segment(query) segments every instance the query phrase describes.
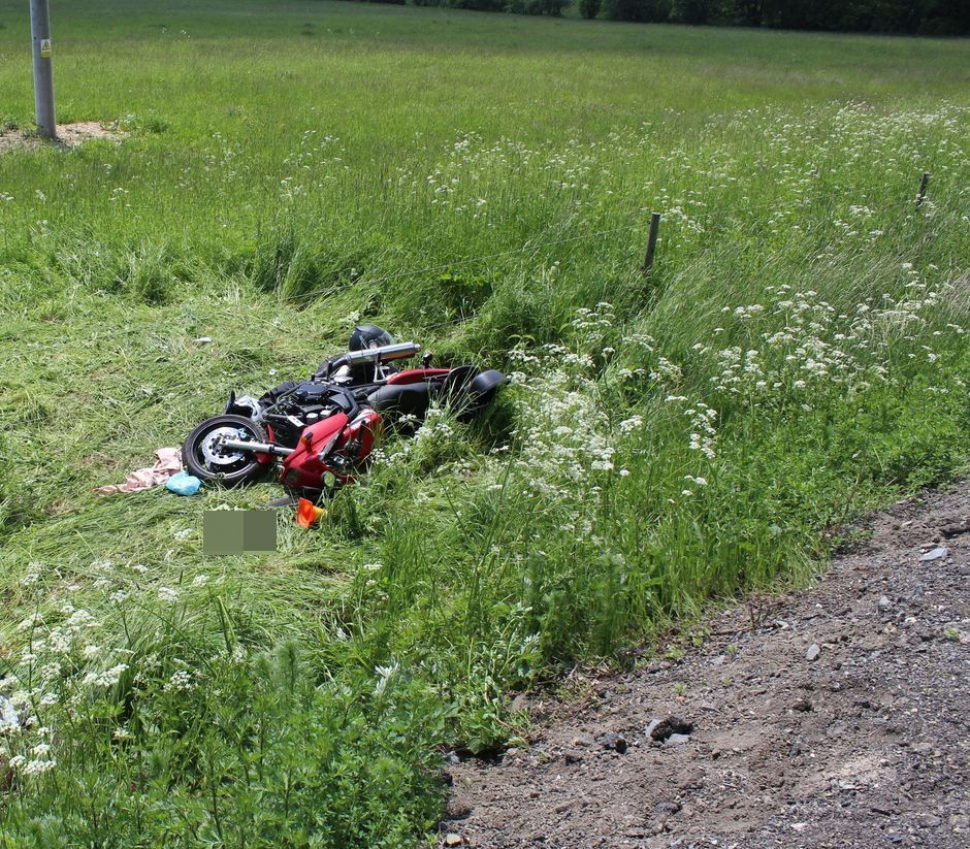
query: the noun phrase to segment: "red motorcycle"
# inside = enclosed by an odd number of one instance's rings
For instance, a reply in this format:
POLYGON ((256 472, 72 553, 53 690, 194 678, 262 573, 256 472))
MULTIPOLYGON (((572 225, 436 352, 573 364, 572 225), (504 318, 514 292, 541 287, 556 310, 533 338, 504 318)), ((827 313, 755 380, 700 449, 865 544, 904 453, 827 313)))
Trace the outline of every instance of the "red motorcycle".
POLYGON ((358 327, 351 338, 351 351, 326 360, 308 381, 285 383, 257 399, 231 393, 224 413, 201 422, 189 435, 183 446, 183 466, 199 479, 232 486, 257 479, 280 458, 282 462, 281 483, 292 489, 313 493, 355 480, 388 425, 404 431, 417 429, 434 401, 450 405, 463 420, 477 415, 494 397, 506 378, 496 370, 479 372, 470 365, 447 369, 431 368, 431 353, 424 355, 421 368, 399 370, 392 364, 415 355, 421 349, 413 342, 395 344, 380 327, 358 327))

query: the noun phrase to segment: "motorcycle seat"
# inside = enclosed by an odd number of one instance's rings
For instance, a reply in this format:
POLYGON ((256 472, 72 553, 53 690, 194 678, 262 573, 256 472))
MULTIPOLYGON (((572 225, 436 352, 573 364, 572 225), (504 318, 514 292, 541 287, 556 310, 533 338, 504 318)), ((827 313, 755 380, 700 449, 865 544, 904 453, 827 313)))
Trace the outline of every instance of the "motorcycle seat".
POLYGON ((430 392, 430 386, 426 383, 385 385, 367 396, 367 404, 378 413, 392 412, 401 415, 411 415, 421 418, 427 411, 431 401, 430 392))

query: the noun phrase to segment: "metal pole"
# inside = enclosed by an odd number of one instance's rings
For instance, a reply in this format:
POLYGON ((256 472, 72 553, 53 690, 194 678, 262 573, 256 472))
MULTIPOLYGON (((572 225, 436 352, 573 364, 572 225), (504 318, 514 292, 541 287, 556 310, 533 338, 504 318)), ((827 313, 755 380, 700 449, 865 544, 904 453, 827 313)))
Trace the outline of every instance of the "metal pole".
POLYGON ((50 28, 48 0, 30 0, 30 9, 33 55, 33 71, 34 75, 36 120, 42 136, 49 139, 56 139, 56 121, 54 100, 52 58, 52 45, 50 28))

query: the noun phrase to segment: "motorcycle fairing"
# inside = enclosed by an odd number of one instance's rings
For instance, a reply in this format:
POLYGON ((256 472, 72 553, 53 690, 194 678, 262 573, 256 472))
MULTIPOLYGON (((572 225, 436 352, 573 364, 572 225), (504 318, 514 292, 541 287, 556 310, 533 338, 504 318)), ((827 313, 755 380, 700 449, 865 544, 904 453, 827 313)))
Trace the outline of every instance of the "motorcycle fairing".
POLYGON ((320 454, 335 437, 338 442, 349 421, 346 413, 340 413, 307 427, 300 436, 296 449, 283 462, 282 482, 290 487, 321 488, 324 474, 328 471, 334 471, 321 459, 320 454))
POLYGON ((383 418, 371 409, 361 413, 351 422, 345 413, 339 413, 306 428, 300 436, 297 447, 283 462, 282 482, 289 487, 311 489, 320 489, 324 487, 324 477, 329 471, 341 485, 353 480, 352 473, 362 460, 370 455, 381 430, 383 418))

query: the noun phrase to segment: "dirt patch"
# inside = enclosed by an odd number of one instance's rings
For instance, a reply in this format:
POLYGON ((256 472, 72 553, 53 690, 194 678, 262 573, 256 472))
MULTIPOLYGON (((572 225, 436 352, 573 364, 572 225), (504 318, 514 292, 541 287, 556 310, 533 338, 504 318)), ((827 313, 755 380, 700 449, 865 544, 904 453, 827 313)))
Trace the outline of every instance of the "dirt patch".
MULTIPOLYGON (((66 148, 77 147, 88 141, 96 139, 108 140, 119 143, 130 135, 128 133, 106 127, 97 122, 79 122, 77 123, 58 125, 57 133, 58 138, 54 145, 66 148)), ((11 129, 0 133, 0 153, 12 150, 35 149, 46 143, 36 133, 19 129, 11 129)))
POLYGON ((970 533, 968 486, 899 505, 872 521, 872 540, 861 550, 839 558, 817 587, 764 606, 755 617, 742 605, 710 621, 710 638, 678 660, 655 661, 630 675, 595 678, 583 706, 557 706, 555 718, 528 749, 510 749, 494 764, 468 760, 448 766, 454 784, 448 819, 441 824, 443 844, 482 847, 953 847, 970 847, 970 533))

